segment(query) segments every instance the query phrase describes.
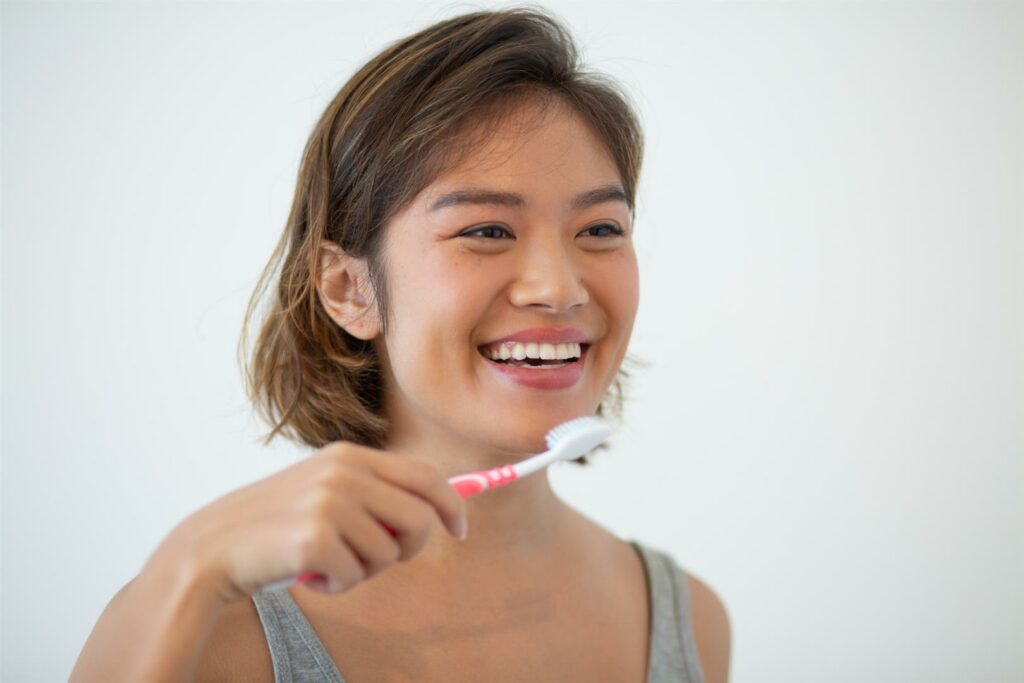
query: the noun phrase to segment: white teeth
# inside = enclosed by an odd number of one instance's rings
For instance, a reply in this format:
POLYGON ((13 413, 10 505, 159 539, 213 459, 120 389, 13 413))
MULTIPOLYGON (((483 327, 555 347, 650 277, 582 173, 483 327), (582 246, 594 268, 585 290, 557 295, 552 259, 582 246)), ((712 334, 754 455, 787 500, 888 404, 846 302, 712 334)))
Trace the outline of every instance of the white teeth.
POLYGON ((564 360, 574 358, 580 358, 582 354, 581 343, 561 343, 557 344, 541 343, 506 342, 496 346, 492 346, 484 348, 484 354, 494 360, 522 360, 529 358, 548 360, 564 360))

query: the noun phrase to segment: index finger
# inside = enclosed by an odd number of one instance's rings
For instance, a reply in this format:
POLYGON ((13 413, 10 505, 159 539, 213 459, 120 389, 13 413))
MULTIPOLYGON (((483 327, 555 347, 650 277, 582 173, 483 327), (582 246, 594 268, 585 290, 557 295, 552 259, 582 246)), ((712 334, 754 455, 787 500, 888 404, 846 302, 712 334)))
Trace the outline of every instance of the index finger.
MULTIPOLYGON (((466 524, 466 509, 465 502, 455 489, 447 481, 436 467, 428 462, 407 456, 384 452, 379 452, 383 457, 369 459, 369 464, 374 473, 384 480, 422 498, 432 506, 451 533, 457 537, 463 537, 466 524)), ((393 536, 394 531, 389 529, 393 536)))

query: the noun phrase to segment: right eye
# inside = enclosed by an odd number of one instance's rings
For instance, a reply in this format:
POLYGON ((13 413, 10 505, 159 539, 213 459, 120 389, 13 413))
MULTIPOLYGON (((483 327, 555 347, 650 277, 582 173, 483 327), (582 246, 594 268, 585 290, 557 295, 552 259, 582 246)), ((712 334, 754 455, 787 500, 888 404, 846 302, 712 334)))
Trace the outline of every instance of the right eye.
POLYGON ((470 229, 459 234, 460 237, 483 237, 486 239, 494 239, 494 232, 499 231, 507 233, 511 236, 507 229, 499 225, 489 225, 470 229), (486 236, 478 234, 482 232, 488 232, 493 236, 486 236))

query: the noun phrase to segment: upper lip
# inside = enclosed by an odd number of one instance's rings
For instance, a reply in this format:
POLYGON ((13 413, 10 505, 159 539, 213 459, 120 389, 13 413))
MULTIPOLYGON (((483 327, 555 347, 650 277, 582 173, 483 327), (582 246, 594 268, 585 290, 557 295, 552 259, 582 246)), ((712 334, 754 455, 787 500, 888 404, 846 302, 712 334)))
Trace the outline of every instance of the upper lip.
POLYGON ((516 341, 540 343, 577 343, 586 344, 590 343, 590 336, 577 328, 530 328, 518 331, 501 338, 487 342, 482 346, 489 346, 511 341, 516 341))

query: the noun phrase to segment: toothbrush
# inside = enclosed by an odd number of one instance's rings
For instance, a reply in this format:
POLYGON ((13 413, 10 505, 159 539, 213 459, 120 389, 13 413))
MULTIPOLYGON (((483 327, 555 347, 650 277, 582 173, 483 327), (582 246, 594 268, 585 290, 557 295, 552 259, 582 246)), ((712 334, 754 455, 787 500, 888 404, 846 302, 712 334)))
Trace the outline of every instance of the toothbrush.
MULTIPOLYGON (((556 462, 574 459, 586 454, 605 441, 611 433, 609 426, 600 418, 593 416, 583 416, 563 423, 551 429, 545 437, 549 450, 516 463, 503 465, 487 470, 481 470, 453 476, 447 481, 463 499, 499 487, 507 485, 536 472, 556 462)), ((326 576, 316 572, 305 572, 295 577, 274 582, 265 586, 260 592, 267 592, 285 589, 297 582, 303 582, 318 578, 326 581, 326 576)), ((385 524, 381 523, 393 537, 398 533, 385 524)))

